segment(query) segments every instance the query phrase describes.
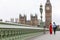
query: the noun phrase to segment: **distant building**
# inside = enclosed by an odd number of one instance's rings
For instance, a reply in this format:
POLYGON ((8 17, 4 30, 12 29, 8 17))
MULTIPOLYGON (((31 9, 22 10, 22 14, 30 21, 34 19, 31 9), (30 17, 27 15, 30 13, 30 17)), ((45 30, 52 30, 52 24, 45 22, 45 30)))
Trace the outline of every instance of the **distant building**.
POLYGON ((4 20, 0 19, 0 23, 1 22, 4 20))
POLYGON ((9 21, 5 20, 7 21, 4 22, 11 22, 9 21))
POLYGON ((14 18, 11 18, 10 22, 14 22, 14 18))
POLYGON ((15 18, 15 23, 18 23, 18 18, 15 18))
POLYGON ((60 29, 60 25, 57 25, 57 28, 60 29))
POLYGON ((24 24, 26 24, 26 16, 24 15, 23 17, 20 13, 19 18, 19 23, 24 24))

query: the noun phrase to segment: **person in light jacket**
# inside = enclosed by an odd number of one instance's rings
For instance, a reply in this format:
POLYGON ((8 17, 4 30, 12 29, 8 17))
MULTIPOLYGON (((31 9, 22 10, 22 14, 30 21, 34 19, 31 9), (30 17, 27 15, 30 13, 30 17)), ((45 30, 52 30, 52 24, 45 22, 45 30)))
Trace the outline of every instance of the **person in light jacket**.
POLYGON ((55 22, 53 22, 53 27, 54 35, 56 32, 57 27, 55 22))

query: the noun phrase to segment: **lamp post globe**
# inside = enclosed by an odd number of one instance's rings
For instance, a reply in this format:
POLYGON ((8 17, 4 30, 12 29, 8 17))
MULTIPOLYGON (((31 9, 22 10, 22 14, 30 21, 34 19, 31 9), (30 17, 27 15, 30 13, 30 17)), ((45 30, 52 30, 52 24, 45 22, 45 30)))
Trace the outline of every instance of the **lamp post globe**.
POLYGON ((44 6, 40 5, 40 11, 42 15, 43 9, 42 7, 44 6))

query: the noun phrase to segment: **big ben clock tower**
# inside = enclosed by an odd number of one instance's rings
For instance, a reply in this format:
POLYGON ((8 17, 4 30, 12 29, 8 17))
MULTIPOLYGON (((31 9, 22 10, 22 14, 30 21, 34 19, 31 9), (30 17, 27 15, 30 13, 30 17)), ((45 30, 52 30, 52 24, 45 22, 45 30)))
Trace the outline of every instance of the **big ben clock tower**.
POLYGON ((52 22, 52 7, 50 1, 51 0, 47 0, 45 6, 45 25, 48 29, 50 23, 52 22))

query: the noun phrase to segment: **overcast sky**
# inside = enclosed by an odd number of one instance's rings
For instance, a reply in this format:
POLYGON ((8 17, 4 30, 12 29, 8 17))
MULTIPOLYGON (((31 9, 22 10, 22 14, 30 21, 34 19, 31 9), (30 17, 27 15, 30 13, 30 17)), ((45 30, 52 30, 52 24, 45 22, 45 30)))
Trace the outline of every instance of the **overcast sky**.
MULTIPOLYGON (((43 6, 44 11, 43 12, 43 22, 45 19, 45 8, 44 10, 45 6, 46 0, 0 0, 0 19, 3 19, 5 21, 6 20, 10 20, 10 18, 18 18, 19 16, 19 14, 25 15, 23 14, 27 15, 27 20, 30 20, 30 14, 34 14, 32 15, 37 14, 38 15, 38 19, 40 19, 40 11, 39 8, 41 3, 43 6)), ((59 19, 60 15, 60 0, 50 0, 52 5, 52 21, 55 21, 57 23, 55 24, 60 24, 60 17, 59 19)))

